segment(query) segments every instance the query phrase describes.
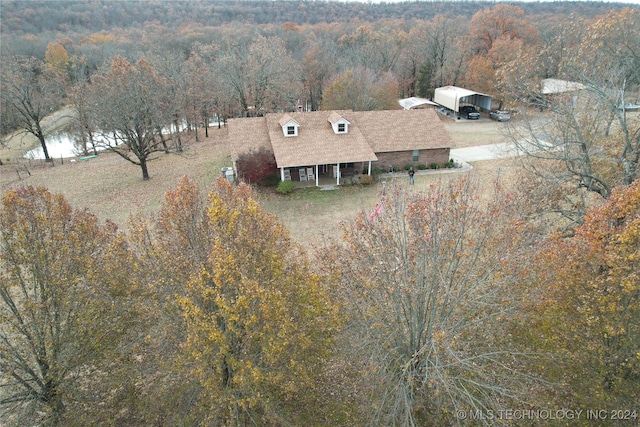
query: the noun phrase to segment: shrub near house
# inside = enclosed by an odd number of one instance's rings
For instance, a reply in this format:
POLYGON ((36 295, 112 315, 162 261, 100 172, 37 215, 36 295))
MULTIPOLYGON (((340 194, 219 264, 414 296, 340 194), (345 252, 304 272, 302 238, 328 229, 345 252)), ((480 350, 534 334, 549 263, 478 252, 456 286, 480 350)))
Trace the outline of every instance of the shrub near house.
POLYGON ((258 149, 243 153, 236 162, 236 169, 238 177, 248 183, 256 183, 276 174, 276 164, 273 152, 264 147, 257 148, 258 149))

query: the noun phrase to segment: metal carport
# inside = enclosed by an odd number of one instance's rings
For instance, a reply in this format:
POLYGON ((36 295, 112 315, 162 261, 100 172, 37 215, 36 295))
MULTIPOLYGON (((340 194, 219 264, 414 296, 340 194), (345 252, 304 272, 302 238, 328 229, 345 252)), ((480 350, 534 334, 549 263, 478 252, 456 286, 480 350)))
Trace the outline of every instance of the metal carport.
POLYGON ((454 86, 447 86, 435 89, 434 98, 434 102, 458 113, 461 104, 471 104, 487 111, 491 111, 492 98, 491 96, 467 89, 454 86))

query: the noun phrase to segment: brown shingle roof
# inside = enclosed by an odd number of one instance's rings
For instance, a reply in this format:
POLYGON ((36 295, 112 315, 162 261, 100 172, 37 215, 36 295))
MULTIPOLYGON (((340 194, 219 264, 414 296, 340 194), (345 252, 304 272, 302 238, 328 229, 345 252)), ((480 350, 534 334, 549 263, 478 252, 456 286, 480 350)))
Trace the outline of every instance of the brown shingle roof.
MULTIPOLYGON (((373 160, 377 160, 375 154, 360 131, 356 128, 350 127, 348 134, 335 134, 328 119, 332 112, 326 111, 314 111, 316 112, 293 113, 287 114, 300 125, 297 137, 285 137, 279 122, 283 115, 276 113, 266 115, 267 129, 278 167, 293 167, 320 164, 343 163, 373 160)), ((337 113, 348 120, 353 111, 341 111, 337 113)))
POLYGON ((424 110, 395 110, 354 112, 355 124, 361 131, 375 152, 403 151, 421 149, 452 148, 454 143, 434 109, 426 109, 424 110))
POLYGON ((329 115, 328 117, 328 121, 332 124, 334 124, 343 118, 342 114, 341 114, 336 111, 332 111, 329 115))
POLYGON ((272 151, 269 135, 266 129, 266 122, 262 116, 257 118, 251 118, 229 119, 227 123, 231 155, 232 161, 237 161, 241 154, 258 150, 262 148, 272 151))
POLYGON ((278 123, 279 123, 281 127, 292 121, 299 125, 289 114, 284 114, 281 118, 278 123))
POLYGON ((356 112, 350 110, 285 113, 273 113, 257 118, 230 119, 228 123, 229 138, 233 160, 237 160, 240 154, 259 149, 263 147, 273 151, 278 167, 291 167, 376 160, 376 152, 404 151, 419 149, 451 148, 455 145, 434 109, 425 110, 395 110, 356 112), (337 120, 342 117, 350 122, 349 131, 345 134, 334 134, 330 120, 337 120), (285 137, 282 130, 283 117, 287 123, 291 119, 299 124, 298 136, 285 137))

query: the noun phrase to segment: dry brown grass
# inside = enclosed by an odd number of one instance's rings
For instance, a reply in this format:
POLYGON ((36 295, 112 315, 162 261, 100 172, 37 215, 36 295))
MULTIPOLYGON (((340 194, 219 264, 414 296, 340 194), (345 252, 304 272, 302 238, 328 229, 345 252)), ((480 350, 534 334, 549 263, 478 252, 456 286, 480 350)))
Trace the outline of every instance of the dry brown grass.
POLYGON ((481 117, 478 121, 470 121, 465 119, 455 120, 448 119, 444 123, 447 130, 456 144, 456 148, 460 148, 500 143, 509 141, 506 132, 507 123, 500 123, 489 119, 485 117, 481 117))
MULTIPOLYGON (((14 144, 11 150, 13 160, 0 167, 0 188, 3 192, 8 189, 23 186, 46 186, 51 192, 63 194, 72 205, 79 208, 87 208, 103 220, 110 219, 120 225, 125 225, 130 215, 140 212, 147 214, 156 212, 161 205, 167 190, 175 187, 179 180, 185 175, 199 184, 204 191, 220 176, 220 168, 231 165, 226 139, 226 129, 210 129, 210 137, 195 143, 193 135, 186 135, 184 153, 158 154, 149 164, 150 181, 142 181, 140 167, 131 164, 114 154, 100 154, 98 158, 77 162, 55 160, 55 166, 39 161, 25 161, 17 162, 15 153, 25 153, 34 144, 14 144), (27 175, 23 165, 27 165, 32 175, 27 175), (20 171, 20 180, 16 171, 20 171)), ((260 191, 260 200, 265 208, 277 216, 288 228, 295 239, 309 247, 340 236, 339 223, 352 219, 360 210, 370 211, 375 206, 382 184, 378 182, 371 186, 342 187, 331 191, 298 191, 290 196, 284 196, 271 191, 260 191)), ((482 120, 478 122, 457 121, 444 123, 458 147, 487 144, 504 141, 495 122, 482 120)), ((478 162, 471 173, 480 179, 492 181, 496 175, 496 165, 501 164, 503 174, 514 162, 504 160, 497 162, 478 162)), ((432 181, 442 179, 449 179, 459 174, 432 172, 425 175, 417 175, 414 191, 426 190, 432 181)), ((408 178, 402 177, 397 179, 408 184, 408 178)))
POLYGON ((157 153, 149 164, 149 172, 151 179, 143 182, 140 168, 111 153, 100 154, 98 158, 73 162, 65 160, 63 165, 57 159, 54 166, 41 161, 22 162, 19 164, 15 161, 0 166, 0 184, 3 192, 10 188, 30 185, 47 187, 51 192, 63 194, 73 206, 88 209, 104 220, 108 218, 119 224, 124 224, 131 214, 139 211, 148 213, 157 210, 161 203, 167 190, 174 187, 183 176, 187 175, 205 189, 220 176, 220 168, 231 165, 226 142, 226 130, 210 130, 210 137, 200 142, 193 142, 193 135, 186 137, 184 153, 157 153), (30 166, 31 175, 27 175, 24 165, 30 166))

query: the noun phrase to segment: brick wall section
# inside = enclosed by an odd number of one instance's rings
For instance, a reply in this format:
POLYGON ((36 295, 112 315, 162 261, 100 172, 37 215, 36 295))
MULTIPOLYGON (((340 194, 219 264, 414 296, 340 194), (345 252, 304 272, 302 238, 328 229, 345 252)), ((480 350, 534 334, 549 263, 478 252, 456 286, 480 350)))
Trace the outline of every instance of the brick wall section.
POLYGON ((390 165, 402 168, 407 164, 411 164, 415 166, 419 164, 423 164, 429 167, 432 163, 436 163, 441 166, 448 162, 450 158, 450 148, 443 148, 439 149, 420 150, 419 155, 419 160, 416 162, 413 161, 413 150, 409 151, 375 153, 379 161, 371 163, 373 168, 377 167, 385 169, 390 165))

